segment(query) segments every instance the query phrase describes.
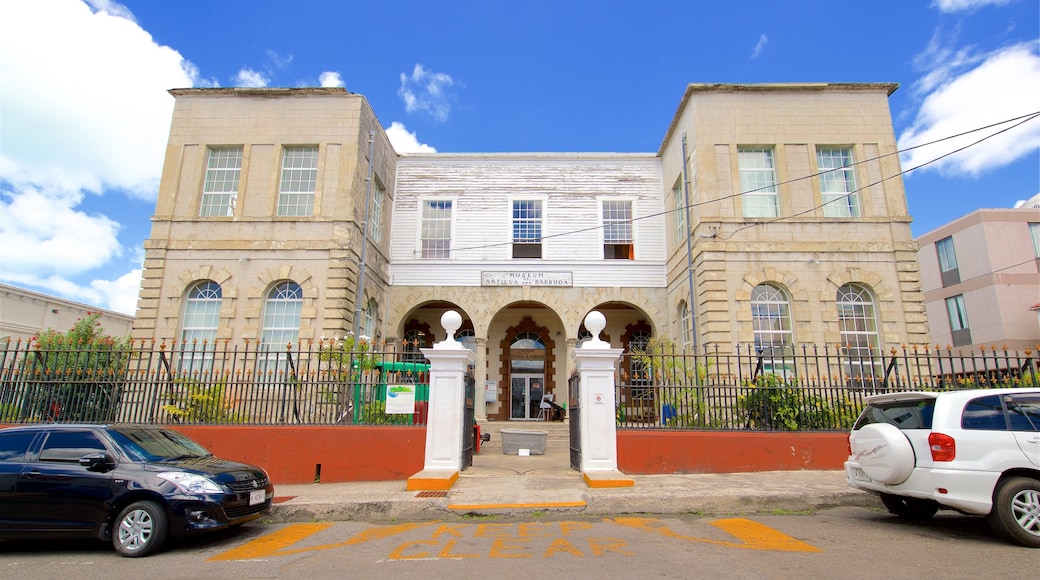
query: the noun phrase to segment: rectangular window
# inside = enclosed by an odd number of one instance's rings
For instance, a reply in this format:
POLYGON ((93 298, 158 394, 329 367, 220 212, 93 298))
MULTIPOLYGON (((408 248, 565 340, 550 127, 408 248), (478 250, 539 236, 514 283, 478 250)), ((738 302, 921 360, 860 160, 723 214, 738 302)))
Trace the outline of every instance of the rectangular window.
POLYGON ((1029 223, 1028 226, 1034 252, 1034 257, 1040 260, 1040 223, 1029 223))
POLYGON ((823 212, 824 217, 860 217, 860 212, 855 177, 852 165, 852 149, 830 148, 817 148, 817 161, 820 178, 823 212))
POLYGON ((422 220, 420 237, 421 255, 422 259, 449 259, 451 247, 452 215, 452 208, 453 204, 451 200, 424 200, 422 206, 422 220))
POLYGON ((935 243, 940 268, 942 285, 946 287, 960 282, 958 265, 952 237, 947 237, 935 243))
POLYGON ((513 200, 512 205, 512 258, 542 258, 542 200, 513 200))
POLYGON ((207 166, 199 216, 206 217, 229 217, 234 215, 238 191, 242 157, 242 147, 212 148, 208 150, 207 166))
POLYGON ((634 246, 632 228, 632 202, 625 200, 602 200, 602 218, 604 242, 604 259, 625 259, 630 260, 634 259, 634 246))
POLYGON ((970 331, 963 295, 958 295, 946 299, 946 304, 952 335, 953 346, 962 346, 971 344, 971 338, 970 331))
POLYGON ((316 188, 318 156, 318 146, 309 147, 285 147, 284 152, 277 210, 277 216, 303 217, 312 215, 316 188))
POLYGON ((382 241, 383 219, 383 205, 386 194, 385 190, 378 178, 373 181, 373 187, 370 211, 369 234, 370 239, 378 245, 382 241))
POLYGON ((742 196, 743 217, 778 217, 779 210, 773 150, 769 148, 756 148, 740 147, 738 151, 739 178, 742 196))
POLYGON ((682 245, 686 244, 688 233, 686 227, 686 215, 685 198, 683 194, 683 184, 680 178, 680 180, 673 189, 673 193, 676 210, 675 214, 676 226, 676 238, 677 244, 682 245))

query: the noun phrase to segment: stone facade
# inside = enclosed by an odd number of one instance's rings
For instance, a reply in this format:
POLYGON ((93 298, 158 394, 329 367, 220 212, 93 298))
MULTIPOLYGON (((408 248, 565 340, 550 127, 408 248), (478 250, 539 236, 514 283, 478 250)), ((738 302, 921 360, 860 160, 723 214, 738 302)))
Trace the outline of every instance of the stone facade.
POLYGON ((478 395, 478 416, 528 420, 529 399, 543 392, 562 393, 573 368, 572 351, 587 335, 581 321, 590 310, 601 310, 608 320, 602 338, 623 349, 650 336, 665 336, 684 346, 720 346, 723 350, 758 340, 752 302, 756 287, 770 287, 785 298, 790 320, 786 341, 836 346, 847 340, 839 320, 839 289, 855 287, 867 298, 876 349, 929 341, 915 242, 912 238, 888 104, 892 84, 788 84, 780 85, 689 85, 657 154, 593 153, 449 154, 397 155, 364 98, 341 89, 191 89, 170 91, 177 99, 151 238, 146 243, 146 264, 134 337, 174 342, 184 336, 185 298, 202 281, 214 282, 222 292, 216 338, 258 340, 274 285, 288 281, 300 286, 299 340, 339 337, 358 327, 363 306, 375 338, 392 344, 429 346, 445 337, 437 321, 446 309, 458 310, 475 355, 476 384, 489 387, 486 405, 478 395), (299 145, 318 149, 312 210, 304 216, 278 216, 284 152, 299 145), (199 215, 211 151, 228 147, 242 150, 234 210, 218 217, 199 215), (748 154, 768 161, 776 215, 759 216, 746 205, 748 154), (853 205, 847 215, 824 208, 835 195, 823 186, 820 163, 838 154, 848 159, 841 168, 853 205), (518 247, 519 208, 535 209, 536 257, 523 257, 533 246, 518 247), (381 208, 382 235, 362 246, 366 207, 381 208), (435 226, 451 248, 429 252, 435 226), (606 230, 627 232, 627 240, 606 239, 606 230), (606 222, 621 207, 623 219, 606 222), (364 290, 357 291, 364 263, 364 290))

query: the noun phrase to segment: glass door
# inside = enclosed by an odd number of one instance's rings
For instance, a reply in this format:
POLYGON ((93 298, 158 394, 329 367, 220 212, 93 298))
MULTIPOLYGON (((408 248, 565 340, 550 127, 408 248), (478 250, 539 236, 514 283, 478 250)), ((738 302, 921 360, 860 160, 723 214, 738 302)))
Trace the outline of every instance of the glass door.
POLYGON ((511 378, 510 407, 510 420, 525 420, 538 419, 540 412, 540 405, 544 390, 544 375, 538 374, 513 374, 511 378))

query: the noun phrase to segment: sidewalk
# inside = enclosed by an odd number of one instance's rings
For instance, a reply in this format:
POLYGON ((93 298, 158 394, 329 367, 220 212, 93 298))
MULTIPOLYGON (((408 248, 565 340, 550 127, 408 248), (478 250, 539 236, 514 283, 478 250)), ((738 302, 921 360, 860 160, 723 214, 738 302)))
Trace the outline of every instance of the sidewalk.
POLYGON ((675 475, 629 475, 636 485, 622 488, 589 488, 579 472, 570 469, 567 458, 558 453, 525 457, 504 454, 491 448, 474 456, 474 465, 463 471, 452 488, 446 492, 426 492, 406 491, 406 481, 276 485, 274 506, 266 519, 275 523, 355 520, 370 521, 447 519, 476 514, 530 518, 535 513, 602 515, 642 513, 717 515, 763 512, 796 512, 835 506, 881 507, 876 496, 848 487, 842 471, 800 471, 675 475))

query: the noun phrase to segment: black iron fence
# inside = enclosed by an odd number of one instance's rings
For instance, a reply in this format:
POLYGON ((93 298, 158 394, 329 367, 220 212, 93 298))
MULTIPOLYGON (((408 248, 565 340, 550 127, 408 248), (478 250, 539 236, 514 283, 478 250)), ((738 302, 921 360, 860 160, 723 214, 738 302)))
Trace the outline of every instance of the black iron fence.
MULTIPOLYGON (((111 345, 46 350, 29 343, 0 343, 0 423, 25 423, 46 421, 272 425, 296 424, 317 425, 426 425, 429 364, 415 347, 322 340, 272 348, 261 344, 195 343, 167 346, 138 342, 124 348, 111 345)), ((730 354, 715 346, 688 353, 660 347, 624 354, 619 364, 616 392, 618 426, 626 428, 736 430, 847 430, 860 412, 865 395, 904 390, 940 390, 997 386, 1037 386, 1039 362, 1033 351, 1015 352, 994 348, 977 353, 908 346, 867 356, 850 356, 847 348, 806 346, 767 350, 738 345, 730 354)))
POLYGON ((129 346, 95 345, 48 350, 31 343, 0 343, 0 422, 19 423, 48 421, 67 422, 113 422, 211 424, 368 424, 425 425, 428 399, 428 363, 416 349, 393 350, 361 342, 324 340, 275 348, 256 343, 232 346, 228 341, 177 344, 170 347, 139 342, 129 346))
POLYGON ((1038 360, 1033 351, 1017 352, 994 348, 976 353, 924 347, 903 347, 865 356, 851 355, 848 348, 811 346, 765 349, 738 344, 732 353, 723 354, 718 346, 682 353, 671 347, 652 343, 650 348, 622 355, 617 392, 617 422, 619 427, 652 429, 765 430, 848 430, 862 409, 865 395, 910 390, 944 390, 968 388, 1034 386, 1038 384, 1038 360))

